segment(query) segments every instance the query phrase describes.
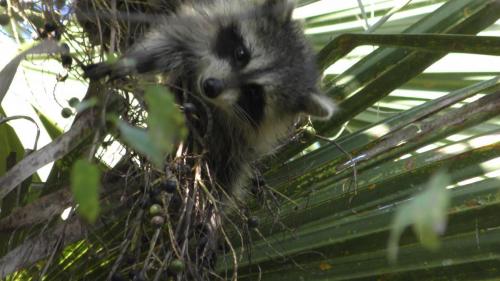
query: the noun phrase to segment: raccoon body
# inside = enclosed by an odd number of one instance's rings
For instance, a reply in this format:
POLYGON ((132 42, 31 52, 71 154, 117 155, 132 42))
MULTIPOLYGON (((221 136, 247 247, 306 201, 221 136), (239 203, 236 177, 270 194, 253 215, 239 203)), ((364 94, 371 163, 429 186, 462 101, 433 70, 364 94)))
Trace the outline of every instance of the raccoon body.
POLYGON ((111 65, 102 63, 88 69, 87 76, 94 78, 108 76, 112 79, 132 74, 151 73, 167 73, 171 81, 188 93, 187 98, 189 102, 206 104, 211 121, 202 120, 200 127, 209 135, 205 144, 207 151, 205 158, 217 183, 229 193, 239 193, 249 176, 251 163, 274 150, 279 141, 289 135, 294 124, 300 117, 309 115, 321 119, 328 119, 334 110, 333 103, 318 91, 319 78, 313 53, 306 41, 300 25, 291 19, 294 4, 287 0, 264 0, 260 1, 236 0, 206 0, 183 3, 175 13, 164 17, 140 40, 131 47, 117 63, 111 65))

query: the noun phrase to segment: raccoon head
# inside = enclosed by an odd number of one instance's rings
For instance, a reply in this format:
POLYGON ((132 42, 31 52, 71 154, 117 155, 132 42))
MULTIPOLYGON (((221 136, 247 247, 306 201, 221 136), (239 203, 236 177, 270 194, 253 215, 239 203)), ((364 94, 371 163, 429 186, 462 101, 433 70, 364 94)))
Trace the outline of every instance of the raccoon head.
POLYGON ((329 118, 334 108, 333 103, 318 91, 319 74, 316 68, 314 54, 307 43, 300 25, 291 18, 294 6, 291 0, 202 0, 184 4, 176 13, 165 18, 136 44, 114 65, 99 65, 87 71, 87 75, 94 78, 105 75, 117 77, 133 73, 164 72, 181 79, 189 78, 191 88, 205 100, 235 118, 228 118, 246 123, 255 129, 259 128, 264 120, 270 123, 305 114, 321 119, 329 118))
POLYGON ((285 116, 293 116, 305 114, 326 120, 332 114, 333 106, 329 99, 319 94, 318 86, 319 74, 316 67, 313 52, 307 43, 300 25, 291 19, 294 6, 290 0, 269 0, 252 7, 246 7, 239 1, 231 1, 239 6, 235 8, 228 8, 227 3, 220 13, 215 6, 216 20, 214 30, 208 44, 209 48, 199 59, 196 84, 198 91, 205 99, 238 118, 251 124, 254 128, 258 128, 265 119, 281 119, 285 116))

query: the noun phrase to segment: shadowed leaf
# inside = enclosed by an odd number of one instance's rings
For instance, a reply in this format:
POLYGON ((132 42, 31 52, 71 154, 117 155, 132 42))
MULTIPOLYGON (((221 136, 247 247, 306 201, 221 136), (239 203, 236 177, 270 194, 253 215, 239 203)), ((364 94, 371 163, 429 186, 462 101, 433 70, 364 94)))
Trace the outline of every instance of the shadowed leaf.
POLYGON ((78 211, 80 215, 88 221, 92 223, 96 220, 100 210, 99 202, 100 180, 100 172, 96 165, 92 164, 85 160, 78 160, 73 166, 71 174, 71 188, 75 201, 78 205, 78 211))

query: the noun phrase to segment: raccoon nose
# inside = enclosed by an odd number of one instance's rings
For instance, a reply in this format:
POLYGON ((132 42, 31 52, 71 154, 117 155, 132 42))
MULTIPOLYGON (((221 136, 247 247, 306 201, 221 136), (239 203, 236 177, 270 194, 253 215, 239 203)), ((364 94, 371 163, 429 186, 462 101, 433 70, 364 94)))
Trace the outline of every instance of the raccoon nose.
POLYGON ((205 95, 210 98, 216 98, 223 91, 224 85, 222 81, 218 79, 211 78, 207 78, 203 83, 203 90, 205 95))

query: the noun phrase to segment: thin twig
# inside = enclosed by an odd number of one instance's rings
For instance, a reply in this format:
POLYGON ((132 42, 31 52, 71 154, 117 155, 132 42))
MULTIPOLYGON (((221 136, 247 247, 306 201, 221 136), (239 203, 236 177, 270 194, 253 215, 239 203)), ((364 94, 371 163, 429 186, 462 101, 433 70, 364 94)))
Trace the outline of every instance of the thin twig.
POLYGON ((161 232, 162 232, 162 228, 160 227, 159 227, 155 229, 155 231, 153 237, 150 242, 150 247, 147 255, 144 261, 144 264, 141 273, 141 275, 145 275, 146 271, 149 269, 150 261, 152 256, 158 239, 161 232))
POLYGON ((2 117, 0 114, 0 125, 4 123, 6 123, 13 120, 21 120, 19 119, 27 120, 34 124, 35 125, 37 130, 35 138, 33 147, 33 151, 36 151, 37 149, 38 142, 40 135, 40 129, 38 125, 31 117, 27 116, 16 116, 2 117))
POLYGON ((172 253, 170 250, 165 256, 162 262, 153 279, 153 281, 159 281, 162 276, 162 274, 165 270, 167 268, 168 262, 171 258, 172 257, 172 253))
MULTIPOLYGON (((41 273, 38 280, 42 281, 44 276, 46 275, 47 271, 52 264, 53 261, 56 253, 61 248, 62 242, 64 238, 64 234, 68 223, 66 221, 62 224, 64 224, 62 232, 59 236, 57 240, 55 245, 53 247, 52 252, 41 273)), ((72 210, 68 216, 72 216, 73 211, 72 210)))
MULTIPOLYGON (((318 138, 333 144, 344 154, 349 158, 350 167, 352 167, 353 171, 353 182, 352 182, 354 186, 354 192, 353 196, 357 194, 357 163, 353 158, 350 153, 345 150, 335 141, 329 139, 325 137, 318 135, 314 135, 318 138)), ((348 190, 349 193, 350 189, 351 185, 349 185, 348 190)), ((352 196, 351 199, 352 201, 352 196)))
MULTIPOLYGON (((123 242, 122 240, 121 247, 120 254, 119 254, 112 267, 111 271, 110 271, 106 280, 110 280, 113 278, 112 277, 118 269, 119 266, 125 254, 128 249, 131 242, 131 240, 127 238, 123 242)), ((132 231, 128 232, 131 233, 132 233, 132 231)))

